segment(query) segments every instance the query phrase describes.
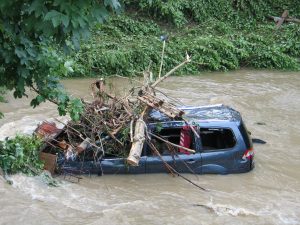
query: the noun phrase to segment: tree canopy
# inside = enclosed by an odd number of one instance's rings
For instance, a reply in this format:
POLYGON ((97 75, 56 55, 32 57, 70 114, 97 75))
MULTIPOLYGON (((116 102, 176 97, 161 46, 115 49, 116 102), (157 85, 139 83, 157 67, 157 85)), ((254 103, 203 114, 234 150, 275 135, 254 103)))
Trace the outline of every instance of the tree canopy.
POLYGON ((104 22, 111 13, 118 13, 122 8, 118 0, 25 0, 1 0, 0 5, 0 86, 14 91, 14 97, 19 98, 26 96, 26 86, 37 92, 37 96, 31 101, 31 105, 35 107, 47 99, 56 103, 60 114, 65 115, 68 111, 73 119, 78 119, 82 106, 82 102, 78 99, 71 99, 66 93, 63 88, 59 83, 59 78, 62 74, 72 72, 71 61, 66 60, 65 53, 73 49, 78 49, 80 44, 80 40, 89 37, 89 27, 95 23, 104 22))

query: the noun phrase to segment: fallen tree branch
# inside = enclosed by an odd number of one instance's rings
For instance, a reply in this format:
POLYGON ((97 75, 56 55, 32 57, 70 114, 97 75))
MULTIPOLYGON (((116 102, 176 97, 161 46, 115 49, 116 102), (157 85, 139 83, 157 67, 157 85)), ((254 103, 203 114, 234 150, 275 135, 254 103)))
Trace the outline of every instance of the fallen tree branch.
POLYGON ((56 101, 46 97, 36 88, 32 85, 29 87, 32 88, 33 91, 42 96, 46 98, 45 99, 57 105, 58 105, 60 104, 56 101))
POLYGON ((191 60, 189 56, 190 55, 186 55, 186 57, 185 61, 184 61, 172 69, 162 77, 155 81, 151 86, 153 88, 154 88, 160 83, 172 74, 181 67, 190 62, 191 62, 191 60))
POLYGON ((191 125, 190 124, 186 119, 182 118, 184 122, 185 121, 186 122, 189 127, 190 127, 194 134, 197 138, 200 138, 199 134, 195 131, 194 127, 191 125))
POLYGON ((194 182, 187 178, 181 174, 166 162, 163 159, 161 155, 155 146, 149 141, 148 142, 148 143, 151 148, 155 153, 157 155, 158 155, 165 165, 169 171, 171 171, 172 175, 173 173, 177 174, 177 175, 185 180, 198 188, 204 191, 208 191, 208 190, 200 186, 194 182))
MULTIPOLYGON (((290 22, 300 23, 300 19, 288 17, 289 18, 285 18, 285 21, 290 22)), ((268 17, 268 18, 272 19, 276 22, 277 22, 283 17, 269 16, 268 17)))
POLYGON ((154 137, 160 140, 165 142, 166 143, 178 148, 180 148, 192 153, 195 153, 195 150, 194 150, 181 146, 168 141, 152 133, 149 132, 147 133, 154 137))

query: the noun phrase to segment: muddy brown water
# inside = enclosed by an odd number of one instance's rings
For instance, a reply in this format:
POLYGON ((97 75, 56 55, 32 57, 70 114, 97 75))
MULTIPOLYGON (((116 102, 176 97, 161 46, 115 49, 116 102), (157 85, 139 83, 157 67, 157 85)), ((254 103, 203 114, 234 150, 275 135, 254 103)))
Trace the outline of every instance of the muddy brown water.
MULTIPOLYGON (((61 180, 60 186, 56 188, 47 187, 39 178, 27 177, 19 174, 12 177, 13 183, 12 187, 0 179, 0 224, 187 224, 300 224, 300 73, 294 72, 283 72, 240 70, 235 72, 221 73, 207 73, 196 76, 172 77, 160 86, 161 90, 171 96, 179 99, 187 105, 199 105, 221 103, 229 105, 240 111, 253 137, 265 140, 268 143, 264 145, 254 144, 256 166, 254 170, 246 174, 223 175, 187 175, 189 179, 210 190, 204 193, 178 177, 174 178, 166 174, 138 175, 112 175, 84 177, 78 185, 61 180)), ((21 132, 30 133, 40 121, 49 118, 57 117, 57 113, 53 105, 46 103, 34 110, 30 108, 26 99, 14 100, 8 97, 9 103, 0 105, 0 111, 5 112, 5 118, 0 121, 0 139, 21 132)), ((88 86, 93 79, 65 80, 65 86, 75 95, 85 97, 89 96, 88 86)), ((127 82, 119 78, 112 81, 121 89, 127 82)))

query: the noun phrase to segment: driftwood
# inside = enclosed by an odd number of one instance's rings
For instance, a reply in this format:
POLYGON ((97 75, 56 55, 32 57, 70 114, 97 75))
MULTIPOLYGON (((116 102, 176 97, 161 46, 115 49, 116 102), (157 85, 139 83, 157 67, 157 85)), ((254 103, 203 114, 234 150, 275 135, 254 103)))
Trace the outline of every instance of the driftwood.
POLYGON ((145 114, 148 110, 148 107, 146 106, 141 114, 139 118, 136 122, 132 145, 130 150, 129 155, 127 158, 127 163, 132 166, 138 166, 141 155, 146 137, 145 136, 146 125, 143 119, 145 114))
MULTIPOLYGON (((289 18, 285 18, 285 21, 288 22, 300 23, 300 19, 288 17, 289 18)), ((272 19, 276 22, 278 22, 281 18, 282 17, 271 16, 267 16, 271 19, 272 19)))
POLYGON ((165 49, 166 44, 166 40, 163 40, 163 45, 161 57, 161 61, 159 71, 158 78, 161 78, 161 74, 163 65, 163 60, 165 49))
POLYGON ((286 19, 288 16, 288 10, 284 10, 284 11, 279 21, 277 22, 276 27, 279 28, 286 19))
POLYGON ((143 120, 143 116, 142 116, 136 121, 135 130, 135 134, 134 134, 132 146, 128 157, 127 159, 127 163, 132 166, 138 166, 140 158, 144 144, 145 138, 145 127, 146 129, 145 123, 143 120))
POLYGON ((179 109, 173 105, 157 97, 150 93, 143 93, 142 91, 141 96, 138 96, 138 99, 146 104, 152 108, 156 109, 165 114, 169 117, 172 118, 180 118, 184 115, 184 111, 183 111, 179 109))
POLYGON ((181 174, 175 169, 167 163, 163 161, 163 159, 156 147, 150 142, 148 142, 148 143, 152 150, 155 154, 156 155, 160 157, 160 158, 163 162, 166 167, 167 170, 171 172, 169 173, 176 174, 183 179, 190 183, 198 188, 203 191, 208 191, 208 190, 200 186, 191 180, 187 178, 181 174))
MULTIPOLYGON (((65 125, 63 133, 64 137, 60 137, 56 140, 51 140, 51 146, 57 150, 64 153, 67 160, 74 160, 80 158, 84 159, 87 155, 94 157, 95 162, 101 161, 101 157, 106 154, 123 157, 128 154, 127 163, 131 166, 138 166, 145 141, 150 142, 152 141, 149 135, 174 147, 183 149, 194 154, 194 150, 173 143, 156 135, 147 132, 146 121, 147 115, 150 109, 156 109, 173 119, 180 119, 189 123, 183 118, 184 112, 168 101, 168 97, 163 99, 160 98, 155 95, 157 85, 162 82, 177 70, 191 61, 190 57, 186 54, 186 59, 154 82, 151 74, 150 67, 143 73, 144 77, 144 81, 142 86, 131 89, 128 94, 122 97, 115 96, 107 92, 103 78, 91 84, 92 94, 94 101, 90 102, 83 101, 84 106, 84 110, 78 122, 70 121, 66 123, 56 120, 65 125)), ((176 173, 171 169, 167 169, 171 172, 176 173)), ((191 127, 195 133, 197 132, 191 127)))
POLYGON ((273 19, 276 23, 276 25, 277 29, 281 27, 281 25, 285 22, 291 22, 300 23, 300 19, 292 18, 288 16, 289 14, 288 10, 284 10, 284 11, 281 16, 281 17, 272 16, 268 16, 268 18, 273 19))
POLYGON ((162 77, 161 77, 151 85, 152 88, 156 87, 156 86, 172 74, 181 67, 190 62, 191 62, 190 56, 187 54, 186 53, 186 57, 185 61, 184 61, 172 69, 162 77))

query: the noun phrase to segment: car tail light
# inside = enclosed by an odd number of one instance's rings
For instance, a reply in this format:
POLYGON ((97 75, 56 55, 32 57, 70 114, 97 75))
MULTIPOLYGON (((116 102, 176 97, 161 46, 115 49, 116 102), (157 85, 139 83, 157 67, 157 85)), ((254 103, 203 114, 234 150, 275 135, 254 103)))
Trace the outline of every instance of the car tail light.
POLYGON ((248 159, 249 159, 249 160, 253 158, 254 154, 254 150, 255 149, 251 148, 247 150, 246 151, 243 156, 242 158, 243 160, 248 159))

